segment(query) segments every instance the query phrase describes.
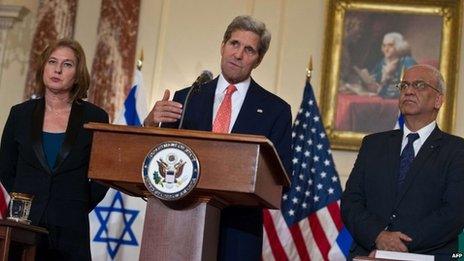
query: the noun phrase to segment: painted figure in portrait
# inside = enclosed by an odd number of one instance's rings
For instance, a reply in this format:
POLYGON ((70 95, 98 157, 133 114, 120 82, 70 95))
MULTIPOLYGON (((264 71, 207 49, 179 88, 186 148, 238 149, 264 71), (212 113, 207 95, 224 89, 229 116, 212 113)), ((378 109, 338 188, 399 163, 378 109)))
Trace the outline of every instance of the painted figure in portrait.
POLYGON ((368 133, 383 131, 391 129, 395 126, 398 113, 397 100, 399 94, 396 85, 400 80, 404 70, 416 64, 428 64, 438 68, 439 65, 442 21, 439 17, 428 15, 421 15, 386 13, 359 11, 351 11, 346 13, 344 22, 341 59, 335 121, 335 130, 368 133))

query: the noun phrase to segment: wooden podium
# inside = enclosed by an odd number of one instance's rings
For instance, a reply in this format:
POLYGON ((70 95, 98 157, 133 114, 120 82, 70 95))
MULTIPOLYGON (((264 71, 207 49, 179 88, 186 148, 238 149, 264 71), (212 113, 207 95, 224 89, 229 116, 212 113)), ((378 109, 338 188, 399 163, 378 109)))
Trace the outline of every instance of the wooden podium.
POLYGON ((145 128, 95 123, 89 123, 84 126, 94 132, 89 170, 89 178, 93 179, 133 196, 148 198, 142 242, 140 260, 215 260, 217 256, 220 211, 223 207, 232 205, 269 208, 276 209, 280 207, 282 187, 291 185, 275 149, 270 141, 262 136, 234 134, 222 134, 200 131, 153 128, 145 128), (141 172, 144 160, 152 148, 166 141, 176 141, 186 144, 197 156, 200 163, 200 179, 191 193, 181 200, 166 202, 154 198, 144 185, 141 172))

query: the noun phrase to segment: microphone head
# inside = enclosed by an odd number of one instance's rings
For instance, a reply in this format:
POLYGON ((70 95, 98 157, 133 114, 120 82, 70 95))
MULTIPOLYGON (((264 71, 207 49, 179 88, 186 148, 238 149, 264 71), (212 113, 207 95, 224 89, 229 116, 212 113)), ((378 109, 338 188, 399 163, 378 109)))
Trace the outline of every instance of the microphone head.
POLYGON ((193 84, 192 83, 192 88, 194 93, 199 93, 200 89, 199 91, 201 85, 212 80, 213 78, 213 74, 208 70, 204 70, 197 78, 193 84))
POLYGON ((183 104, 183 108, 180 120, 178 127, 178 129, 182 129, 186 110, 187 110, 188 106, 188 102, 192 94, 198 94, 200 91, 200 86, 205 83, 210 81, 213 79, 213 75, 211 71, 207 70, 203 70, 201 74, 200 74, 192 85, 185 99, 183 104))
POLYGON ((200 85, 207 82, 212 80, 213 79, 213 75, 211 71, 207 70, 203 70, 199 77, 198 77, 196 81, 198 85, 200 85))

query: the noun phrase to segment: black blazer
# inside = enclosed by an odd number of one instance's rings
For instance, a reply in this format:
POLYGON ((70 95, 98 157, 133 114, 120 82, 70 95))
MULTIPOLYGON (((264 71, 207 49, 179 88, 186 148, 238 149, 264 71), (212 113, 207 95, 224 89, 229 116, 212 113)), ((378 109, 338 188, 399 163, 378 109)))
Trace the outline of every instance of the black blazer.
MULTIPOLYGON (((252 79, 241 109, 232 129, 232 133, 263 135, 272 141, 289 176, 292 168, 291 157, 291 113, 290 106, 285 101, 261 87, 252 79)), ((261 259, 262 237, 262 209, 231 207, 222 210, 221 217, 219 260, 257 260, 261 259)), ((183 129, 211 131, 212 129, 214 99, 218 78, 201 86, 199 92, 192 95, 187 106, 183 125, 183 129)), ((173 100, 183 104, 189 88, 185 88, 175 93, 173 100)), ((163 127, 177 128, 179 122, 171 124, 163 124, 163 127)))
POLYGON ((343 220, 354 239, 351 251, 352 256, 368 254, 375 246, 375 239, 382 230, 400 231, 410 236, 414 240, 406 245, 410 252, 436 255, 437 259, 451 260, 451 254, 457 252, 457 239, 464 226, 464 139, 442 132, 437 126, 423 145, 413 161, 404 183, 400 191, 396 191, 403 131, 396 130, 370 135, 364 138, 361 148, 342 197, 341 206, 343 220))
POLYGON ((80 100, 73 103, 66 132, 65 138, 53 169, 49 169, 42 147, 42 132, 45 104, 44 99, 28 100, 12 107, 2 135, 0 151, 0 178, 7 191, 21 192, 34 195, 33 201, 29 218, 33 224, 48 227, 61 227, 72 228, 75 234, 59 240, 73 241, 78 237, 84 237, 79 244, 87 242, 84 251, 89 253, 89 233, 88 214, 105 196, 107 188, 88 179, 87 175, 91 144, 91 132, 83 128, 83 124, 89 122, 108 122, 108 116, 106 112, 93 104, 80 100))

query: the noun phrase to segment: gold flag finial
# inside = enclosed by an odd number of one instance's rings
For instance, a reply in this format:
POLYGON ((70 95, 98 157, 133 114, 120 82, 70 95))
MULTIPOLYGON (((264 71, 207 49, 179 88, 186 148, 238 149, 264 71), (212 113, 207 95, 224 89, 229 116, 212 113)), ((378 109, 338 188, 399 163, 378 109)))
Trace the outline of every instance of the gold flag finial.
POLYGON ((401 69, 401 74, 399 80, 402 81, 403 81, 404 74, 406 69, 404 65, 403 65, 401 69))
POLYGON ((144 57, 143 52, 143 48, 142 48, 140 56, 140 58, 136 60, 136 66, 138 70, 141 70, 143 63, 144 57))
POLYGON ((312 59, 312 55, 310 55, 310 58, 308 63, 308 67, 306 69, 306 74, 307 72, 306 78, 307 76, 307 81, 310 82, 312 76, 313 64, 312 59))

